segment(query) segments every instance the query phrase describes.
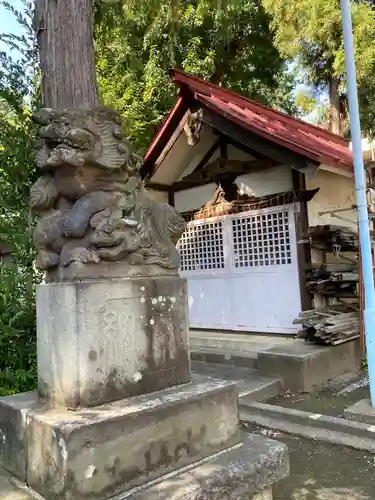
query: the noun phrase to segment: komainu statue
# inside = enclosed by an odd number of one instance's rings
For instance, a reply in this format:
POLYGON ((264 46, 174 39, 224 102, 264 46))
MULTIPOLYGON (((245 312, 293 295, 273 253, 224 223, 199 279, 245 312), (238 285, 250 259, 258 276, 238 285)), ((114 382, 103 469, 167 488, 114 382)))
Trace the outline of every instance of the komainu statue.
POLYGON ((67 268, 73 264, 82 266, 104 262, 125 262, 132 266, 138 265, 147 270, 147 265, 153 264, 171 272, 179 268, 179 255, 175 246, 185 227, 184 219, 170 206, 147 198, 139 172, 143 160, 132 151, 131 146, 124 136, 119 116, 112 109, 97 108, 90 110, 70 110, 58 111, 43 109, 34 115, 34 120, 40 127, 39 131, 40 141, 36 161, 43 174, 31 189, 30 202, 32 213, 37 216, 34 238, 38 253, 37 267, 50 272, 67 268))

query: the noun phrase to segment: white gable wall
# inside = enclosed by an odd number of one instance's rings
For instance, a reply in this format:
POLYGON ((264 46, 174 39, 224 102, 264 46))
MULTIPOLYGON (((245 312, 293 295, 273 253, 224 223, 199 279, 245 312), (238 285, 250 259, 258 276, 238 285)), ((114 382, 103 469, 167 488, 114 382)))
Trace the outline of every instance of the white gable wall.
POLYGON ((292 189, 292 175, 290 167, 286 166, 278 166, 265 170, 239 176, 236 181, 241 193, 250 195, 251 196, 260 197, 288 191, 292 189))
MULTIPOLYGON (((357 230, 357 215, 355 210, 350 210, 342 212, 338 212, 337 215, 349 220, 343 220, 333 216, 331 214, 319 215, 319 212, 332 211, 336 209, 349 208, 355 203, 355 189, 354 178, 347 177, 324 170, 320 169, 314 175, 306 177, 306 188, 311 189, 320 188, 320 190, 308 204, 308 212, 309 226, 323 225, 328 224, 342 226, 357 230)), ((311 260, 315 263, 322 263, 324 253, 312 248, 311 253, 311 260)), ((333 263, 337 262, 337 257, 332 253, 325 253, 326 261, 333 263)), ((353 257, 353 254, 348 254, 347 257, 353 257)))
POLYGON ((355 204, 355 189, 354 178, 345 177, 331 172, 320 169, 313 175, 306 177, 306 189, 311 190, 319 187, 320 189, 313 199, 308 204, 308 211, 309 225, 311 226, 327 224, 338 225, 349 227, 353 229, 357 229, 357 215, 355 210, 350 210, 336 214, 350 221, 342 220, 329 214, 319 216, 319 212, 329 211, 333 211, 337 209, 348 208, 355 204))

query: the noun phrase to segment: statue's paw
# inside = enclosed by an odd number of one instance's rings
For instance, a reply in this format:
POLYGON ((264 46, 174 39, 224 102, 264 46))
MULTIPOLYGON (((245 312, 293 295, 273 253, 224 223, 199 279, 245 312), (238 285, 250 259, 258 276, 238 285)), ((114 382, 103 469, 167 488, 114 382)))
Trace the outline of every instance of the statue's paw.
POLYGON ((144 263, 144 258, 142 254, 137 252, 136 252, 129 254, 128 259, 129 264, 134 265, 140 265, 144 263))
POLYGON ((60 256, 58 253, 50 251, 40 250, 37 257, 36 262, 36 267, 41 270, 48 270, 58 266, 60 260, 60 256))
POLYGON ((127 253, 127 251, 123 249, 124 248, 120 245, 112 247, 102 247, 97 249, 97 252, 101 260, 106 261, 118 261, 122 260, 127 253))
POLYGON ((65 267, 69 265, 74 262, 85 264, 90 263, 98 263, 100 260, 100 258, 96 252, 83 247, 76 248, 67 250, 63 250, 60 257, 61 264, 65 267))

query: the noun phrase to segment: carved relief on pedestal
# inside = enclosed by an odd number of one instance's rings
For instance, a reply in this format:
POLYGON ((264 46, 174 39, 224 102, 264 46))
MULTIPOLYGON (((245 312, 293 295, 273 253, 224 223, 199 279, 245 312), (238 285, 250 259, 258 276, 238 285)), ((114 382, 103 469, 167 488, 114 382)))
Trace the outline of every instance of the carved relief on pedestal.
POLYGON ((143 371, 147 366, 147 358, 148 342, 146 333, 140 329, 137 319, 135 316, 131 299, 120 298, 108 300, 99 311, 98 315, 101 337, 104 342, 101 355, 106 359, 110 360, 112 367, 117 368, 132 379, 135 373, 143 371))
POLYGON ((168 361, 173 364, 174 360, 178 357, 178 353, 180 341, 178 334, 174 325, 172 315, 170 314, 162 315, 157 316, 153 332, 153 353, 154 361, 157 366, 164 366, 168 361))
POLYGON ((43 109, 33 117, 40 126, 39 133, 41 140, 36 159, 43 174, 31 189, 30 202, 32 211, 38 218, 33 238, 38 250, 37 265, 41 270, 49 271, 67 267, 74 263, 82 264, 108 262, 126 262, 131 265, 144 265, 151 264, 177 271, 179 264, 179 255, 175 246, 186 225, 181 216, 170 206, 147 198, 139 172, 143 160, 133 152, 130 144, 124 137, 119 116, 112 110, 105 108, 97 108, 90 110, 70 110, 58 111, 43 109))

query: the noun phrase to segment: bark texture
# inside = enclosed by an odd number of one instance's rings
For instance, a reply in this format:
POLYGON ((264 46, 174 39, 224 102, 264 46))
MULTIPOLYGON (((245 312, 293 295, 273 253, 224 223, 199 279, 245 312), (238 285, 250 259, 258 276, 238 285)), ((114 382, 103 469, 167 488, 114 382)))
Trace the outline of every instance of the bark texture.
POLYGON ((40 54, 40 64, 42 76, 42 106, 56 109, 73 108, 78 109, 94 107, 98 103, 94 54, 93 27, 93 20, 91 0, 35 0, 35 11, 34 24, 37 35, 40 54))
POLYGON ((340 81, 336 78, 331 78, 328 85, 330 105, 328 120, 329 126, 329 130, 334 133, 339 135, 343 135, 347 132, 348 124, 348 112, 347 97, 339 92, 340 81))

